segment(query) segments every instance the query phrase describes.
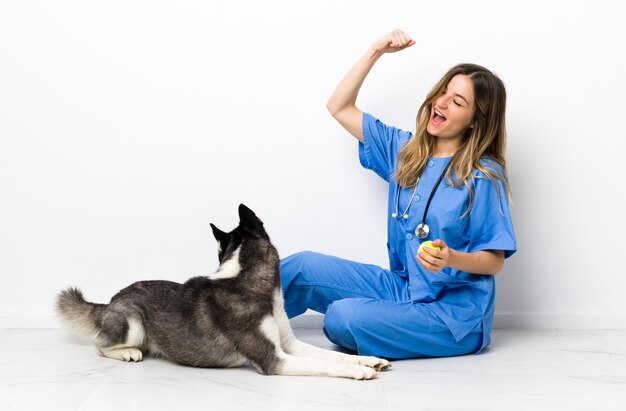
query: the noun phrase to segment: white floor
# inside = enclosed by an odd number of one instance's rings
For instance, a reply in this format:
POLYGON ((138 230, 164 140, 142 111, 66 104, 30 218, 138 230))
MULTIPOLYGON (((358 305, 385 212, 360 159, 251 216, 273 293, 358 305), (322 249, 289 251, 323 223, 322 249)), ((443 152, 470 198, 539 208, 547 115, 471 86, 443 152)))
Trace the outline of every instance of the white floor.
MULTIPOLYGON (((449 358, 394 361, 391 371, 380 373, 376 380, 366 381, 313 377, 261 376, 249 367, 237 369, 200 369, 180 366, 162 359, 146 358, 142 363, 126 363, 99 356, 89 344, 57 329, 0 329, 0 410, 244 410, 253 409, 302 411, 307 410, 489 410, 626 410, 626 330, 582 331, 563 330, 543 331, 515 330, 494 330, 492 346, 483 354, 449 358)), ((327 348, 333 348, 319 330, 297 329, 296 334, 304 341, 327 348)))

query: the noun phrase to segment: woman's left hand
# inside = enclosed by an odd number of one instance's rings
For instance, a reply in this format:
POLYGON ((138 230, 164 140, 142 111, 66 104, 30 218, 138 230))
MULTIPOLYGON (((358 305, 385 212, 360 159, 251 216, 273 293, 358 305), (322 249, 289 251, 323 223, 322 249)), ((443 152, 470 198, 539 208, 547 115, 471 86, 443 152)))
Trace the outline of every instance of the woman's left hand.
POLYGON ((440 247, 440 250, 433 249, 429 247, 423 247, 421 252, 418 253, 417 260, 425 269, 432 272, 439 273, 441 270, 449 265, 450 253, 450 249, 443 240, 438 239, 432 242, 433 247, 434 246, 440 247))

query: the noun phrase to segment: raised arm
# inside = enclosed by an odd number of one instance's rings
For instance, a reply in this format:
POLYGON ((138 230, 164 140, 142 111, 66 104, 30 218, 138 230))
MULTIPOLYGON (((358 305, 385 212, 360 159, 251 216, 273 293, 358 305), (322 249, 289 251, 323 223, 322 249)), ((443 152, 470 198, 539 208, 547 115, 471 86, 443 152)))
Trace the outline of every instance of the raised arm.
POLYGON ((407 34, 398 29, 396 29, 381 38, 371 45, 366 52, 357 62, 344 77, 338 85, 327 103, 327 108, 333 117, 351 134, 363 143, 362 117, 363 113, 356 105, 356 100, 360 89, 366 77, 377 60, 385 53, 397 52, 415 44, 415 41, 410 38, 407 34))

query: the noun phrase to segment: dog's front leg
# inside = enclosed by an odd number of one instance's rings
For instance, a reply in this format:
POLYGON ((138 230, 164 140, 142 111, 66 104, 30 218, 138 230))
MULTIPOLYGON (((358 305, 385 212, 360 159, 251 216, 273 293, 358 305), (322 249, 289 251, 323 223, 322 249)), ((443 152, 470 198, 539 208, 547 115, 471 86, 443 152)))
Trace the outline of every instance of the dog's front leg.
POLYGON ((279 330, 281 346, 285 352, 297 357, 304 357, 328 361, 362 365, 375 369, 377 371, 385 371, 391 367, 391 362, 377 357, 352 355, 342 353, 323 349, 300 341, 294 335, 287 316, 284 309, 284 302, 281 290, 277 290, 274 297, 273 315, 279 330))
MULTIPOLYGON (((269 315, 262 321, 261 328, 261 332, 267 340, 272 342, 274 352, 277 358, 276 365, 272 367, 272 374, 307 376, 324 376, 350 378, 360 380, 368 380, 374 378, 377 374, 375 369, 361 365, 336 362, 320 359, 297 356, 285 352, 282 347, 283 341, 281 329, 273 315, 269 315)), ((289 326, 290 337, 286 337, 293 347, 294 342, 299 343, 293 335, 289 326)))

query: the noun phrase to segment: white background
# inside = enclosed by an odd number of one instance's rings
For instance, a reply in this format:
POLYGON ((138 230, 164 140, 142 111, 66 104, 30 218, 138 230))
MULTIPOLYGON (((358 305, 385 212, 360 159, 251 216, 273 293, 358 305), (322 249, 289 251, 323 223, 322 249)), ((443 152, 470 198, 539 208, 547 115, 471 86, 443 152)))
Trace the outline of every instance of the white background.
POLYGON ((356 104, 390 124, 413 132, 416 112, 430 88, 452 66, 464 61, 482 64, 501 76, 508 90, 508 166, 513 192, 512 212, 519 249, 497 278, 496 324, 560 327, 626 327, 626 271, 623 266, 625 233, 623 164, 626 133, 622 122, 626 105, 624 5, 613 1, 345 1, 106 1, 0 1, 0 326, 51 326, 55 293, 69 285, 78 285, 91 301, 106 302, 116 291, 139 279, 164 279, 179 281, 217 269, 216 247, 208 222, 230 231, 237 223, 237 204, 246 203, 262 218, 282 256, 307 249, 386 266, 386 184, 373 173, 359 167, 356 141, 333 120, 324 107, 335 86, 371 43, 397 26, 410 34, 418 43, 404 52, 382 56, 367 79, 356 104))

